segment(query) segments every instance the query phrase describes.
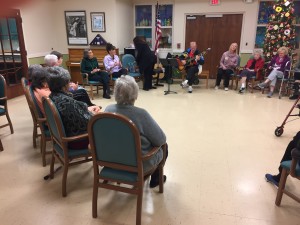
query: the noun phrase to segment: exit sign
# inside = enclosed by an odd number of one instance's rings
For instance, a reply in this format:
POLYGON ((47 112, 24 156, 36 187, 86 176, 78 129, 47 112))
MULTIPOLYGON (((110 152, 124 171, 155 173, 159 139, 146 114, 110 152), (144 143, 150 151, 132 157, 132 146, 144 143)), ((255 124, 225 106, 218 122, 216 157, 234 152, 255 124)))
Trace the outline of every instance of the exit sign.
POLYGON ((220 4, 220 0, 210 0, 210 5, 219 5, 220 4))

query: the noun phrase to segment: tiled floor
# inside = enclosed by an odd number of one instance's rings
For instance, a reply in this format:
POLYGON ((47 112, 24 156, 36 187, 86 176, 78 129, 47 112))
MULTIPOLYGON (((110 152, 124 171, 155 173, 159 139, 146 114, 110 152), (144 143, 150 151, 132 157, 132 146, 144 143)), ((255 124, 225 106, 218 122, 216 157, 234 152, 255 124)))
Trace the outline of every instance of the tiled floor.
MULTIPOLYGON (((279 162, 288 143, 299 129, 300 120, 287 125, 283 136, 279 138, 274 136, 274 130, 284 118, 292 104, 286 97, 280 100, 276 97, 269 99, 259 93, 239 95, 234 91, 229 91, 195 88, 193 95, 187 93, 174 84, 171 89, 178 90, 178 94, 163 96, 163 87, 147 92, 141 91, 136 105, 148 110, 166 133, 169 145, 169 157, 164 172, 168 176, 164 194, 159 194, 157 190, 148 189, 147 183, 144 192, 142 218, 143 224, 164 225, 211 225, 215 224, 230 225, 267 225, 284 224, 293 225, 300 224, 300 204, 284 196, 281 208, 274 205, 276 189, 263 179, 266 172, 276 173, 279 162)), ((53 180, 44 182, 43 178, 49 171, 49 166, 42 168, 39 150, 32 147, 32 122, 24 96, 9 101, 9 110, 15 129, 15 134, 10 136, 8 127, 1 129, 0 133, 5 151, 0 153, 0 225, 7 225, 58 225, 62 224, 103 225, 128 225, 135 224, 135 216, 136 198, 126 194, 103 190, 99 190, 98 211, 98 218, 93 220, 91 210, 92 188, 92 164, 81 165, 70 169, 68 179, 67 198, 61 198, 61 183, 62 173, 58 172, 53 180)), ((287 187, 300 196, 299 181, 289 179, 287 187)), ((98 97, 94 102, 104 107, 114 102, 114 100, 104 100, 98 97)), ((4 122, 4 118, 0 118, 0 123, 4 122)))

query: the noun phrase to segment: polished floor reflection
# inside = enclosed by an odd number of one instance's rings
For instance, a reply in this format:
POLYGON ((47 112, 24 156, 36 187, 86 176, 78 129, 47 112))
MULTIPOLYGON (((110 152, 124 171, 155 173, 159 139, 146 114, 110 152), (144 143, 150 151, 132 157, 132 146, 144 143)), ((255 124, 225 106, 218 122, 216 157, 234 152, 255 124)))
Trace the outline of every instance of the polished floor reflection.
MULTIPOLYGON (((300 205, 284 195, 281 207, 275 207, 276 189, 264 180, 265 172, 276 173, 279 162, 289 141, 298 132, 300 121, 295 121, 287 125, 283 136, 279 138, 274 136, 274 129, 281 123, 293 103, 285 97, 280 100, 275 96, 271 99, 257 92, 240 95, 235 91, 228 91, 199 88, 195 88, 193 94, 187 93, 174 84, 171 88, 179 93, 163 96, 163 87, 147 92, 141 91, 136 105, 147 109, 166 133, 169 146, 169 156, 165 169, 167 180, 164 194, 159 194, 157 189, 150 189, 147 181, 144 191, 142 218, 143 224, 164 225, 220 225, 265 225, 286 224, 293 225, 300 224, 300 205)), ((98 211, 98 219, 92 219, 92 164, 86 164, 71 168, 68 177, 68 194, 66 198, 61 197, 61 183, 62 173, 58 172, 53 180, 44 182, 43 178, 49 171, 49 159, 46 167, 42 167, 39 149, 32 148, 32 123, 28 107, 24 97, 19 97, 9 101, 9 110, 16 134, 10 135, 9 128, 0 129, 0 135, 5 151, 0 153, 0 225, 33 225, 37 224, 50 225, 68 224, 97 225, 130 225, 135 224, 136 197, 125 194, 106 190, 99 190, 98 211)), ((286 187, 300 196, 300 182, 289 178, 286 187)), ((104 100, 98 96, 94 102, 105 107, 115 100, 104 100)), ((1 116, 0 123, 5 120, 1 116)))

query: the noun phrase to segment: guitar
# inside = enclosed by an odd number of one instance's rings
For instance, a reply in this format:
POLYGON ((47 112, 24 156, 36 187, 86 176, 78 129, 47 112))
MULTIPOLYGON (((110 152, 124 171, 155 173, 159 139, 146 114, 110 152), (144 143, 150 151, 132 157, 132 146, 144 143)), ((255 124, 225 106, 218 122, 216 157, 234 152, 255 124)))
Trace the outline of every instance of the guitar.
POLYGON ((179 64, 178 69, 181 71, 185 69, 186 69, 186 67, 190 66, 192 62, 192 61, 196 59, 196 56, 202 56, 206 55, 209 50, 210 52, 211 48, 207 48, 207 49, 200 53, 201 54, 195 55, 195 56, 190 58, 190 57, 183 60, 186 60, 186 64, 184 66, 182 62, 179 58, 177 58, 178 66, 179 64))

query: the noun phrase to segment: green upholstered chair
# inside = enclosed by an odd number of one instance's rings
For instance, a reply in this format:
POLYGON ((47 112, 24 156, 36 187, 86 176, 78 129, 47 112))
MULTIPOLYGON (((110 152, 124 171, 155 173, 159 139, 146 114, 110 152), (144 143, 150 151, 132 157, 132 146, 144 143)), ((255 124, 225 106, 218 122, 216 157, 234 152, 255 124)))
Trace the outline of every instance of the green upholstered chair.
POLYGON ((134 77, 136 81, 137 80, 140 80, 141 76, 142 75, 138 72, 136 70, 137 65, 135 59, 133 55, 129 54, 126 54, 122 56, 122 64, 123 68, 127 69, 128 71, 128 75, 134 77))
MULTIPOLYGON (((153 168, 149 171, 143 171, 143 161, 147 160, 157 153, 160 147, 155 147, 146 155, 142 155, 140 134, 137 128, 133 122, 124 116, 113 113, 102 113, 94 116, 90 121, 88 127, 90 142, 90 150, 92 154, 94 173, 94 179, 92 205, 92 214, 95 219, 97 216, 97 209, 98 189, 99 187, 132 194, 137 195, 137 203, 136 224, 141 225, 141 216, 142 204, 144 181, 153 173, 156 168, 153 168), (103 167, 100 172, 99 167, 103 167)), ((158 167, 160 171, 159 180, 159 192, 163 194, 163 171, 166 155, 166 145, 163 145, 164 157, 158 167)))
POLYGON ((46 120, 46 119, 42 113, 38 105, 32 89, 28 86, 27 86, 22 90, 24 90, 25 96, 28 103, 29 108, 32 114, 33 121, 34 125, 33 132, 33 144, 35 148, 36 146, 36 140, 39 136, 40 138, 40 150, 42 157, 42 164, 45 168, 46 164, 46 155, 52 153, 51 151, 46 151, 46 142, 47 142, 51 141, 51 137, 46 120), (40 130, 40 134, 38 134, 38 129, 40 130))
POLYGON ((7 88, 5 79, 1 74, 0 76, 0 116, 4 116, 5 115, 7 119, 8 123, 4 124, 5 125, 0 125, 0 129, 1 128, 8 126, 10 127, 11 134, 15 133, 14 132, 13 126, 11 121, 10 118, 8 111, 7 104, 7 93, 6 95, 7 88))
POLYGON ((279 186, 275 203, 278 206, 280 206, 283 194, 285 194, 287 195, 296 201, 300 203, 300 198, 296 196, 287 190, 286 191, 285 186, 288 175, 291 175, 291 177, 295 178, 300 180, 300 150, 297 148, 295 148, 292 152, 292 160, 288 161, 285 161, 281 163, 281 167, 283 168, 282 173, 280 180, 279 186))
POLYGON ((54 175, 54 167, 55 159, 58 159, 64 168, 62 182, 62 195, 63 197, 67 196, 66 185, 69 166, 71 166, 91 161, 92 160, 91 155, 88 149, 72 149, 68 148, 68 142, 79 141, 88 137, 88 133, 80 135, 71 137, 66 136, 64 127, 59 113, 56 107, 50 98, 43 98, 43 105, 46 117, 53 143, 52 158, 50 168, 50 178, 53 179, 54 175))
POLYGON ((36 148, 37 146, 37 141, 36 143, 37 138, 41 136, 41 134, 38 134, 39 124, 35 116, 33 107, 32 106, 29 101, 28 96, 26 92, 26 90, 29 86, 29 83, 27 79, 23 77, 21 80, 21 82, 24 94, 29 107, 30 112, 32 117, 33 123, 33 147, 36 148))

